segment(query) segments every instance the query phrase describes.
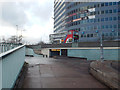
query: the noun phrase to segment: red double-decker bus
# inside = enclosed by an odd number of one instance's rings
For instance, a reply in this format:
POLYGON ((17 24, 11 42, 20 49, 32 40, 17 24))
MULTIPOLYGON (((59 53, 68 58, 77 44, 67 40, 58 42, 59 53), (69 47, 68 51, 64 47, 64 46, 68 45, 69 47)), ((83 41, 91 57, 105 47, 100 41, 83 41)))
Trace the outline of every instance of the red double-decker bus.
POLYGON ((79 38, 79 35, 77 30, 69 30, 67 35, 66 36, 64 40, 64 43, 68 43, 77 42, 79 38))

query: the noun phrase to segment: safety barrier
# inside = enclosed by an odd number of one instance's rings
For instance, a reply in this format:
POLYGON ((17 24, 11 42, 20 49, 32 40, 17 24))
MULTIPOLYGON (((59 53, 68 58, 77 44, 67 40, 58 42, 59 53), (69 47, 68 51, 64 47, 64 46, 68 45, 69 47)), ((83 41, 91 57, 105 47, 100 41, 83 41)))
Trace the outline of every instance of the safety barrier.
POLYGON ((12 49, 21 45, 22 44, 18 44, 8 43, 0 43, 0 53, 2 53, 12 49))
POLYGON ((0 54, 0 89, 5 88, 13 88, 14 84, 15 84, 16 80, 17 79, 22 67, 24 63, 25 57, 25 45, 20 45, 22 46, 19 46, 10 50, 7 51, 0 54))

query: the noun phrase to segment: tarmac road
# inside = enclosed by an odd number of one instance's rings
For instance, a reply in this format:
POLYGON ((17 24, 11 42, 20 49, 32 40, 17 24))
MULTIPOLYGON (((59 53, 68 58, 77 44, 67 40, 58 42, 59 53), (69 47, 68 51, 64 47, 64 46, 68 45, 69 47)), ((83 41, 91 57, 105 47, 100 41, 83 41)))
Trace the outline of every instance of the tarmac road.
POLYGON ((26 57, 26 62, 30 63, 29 64, 29 66, 27 74, 24 81, 23 88, 104 88, 109 89, 104 85, 102 84, 92 76, 91 76, 88 71, 89 63, 91 63, 84 60, 76 59, 55 59, 51 58, 35 57, 26 57))

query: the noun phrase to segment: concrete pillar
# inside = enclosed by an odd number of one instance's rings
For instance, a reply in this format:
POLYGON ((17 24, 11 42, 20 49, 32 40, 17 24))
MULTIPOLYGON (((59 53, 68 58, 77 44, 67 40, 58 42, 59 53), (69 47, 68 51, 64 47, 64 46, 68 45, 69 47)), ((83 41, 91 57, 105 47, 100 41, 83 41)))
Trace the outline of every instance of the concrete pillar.
POLYGON ((61 53, 62 53, 60 48, 60 55, 61 57, 61 53))

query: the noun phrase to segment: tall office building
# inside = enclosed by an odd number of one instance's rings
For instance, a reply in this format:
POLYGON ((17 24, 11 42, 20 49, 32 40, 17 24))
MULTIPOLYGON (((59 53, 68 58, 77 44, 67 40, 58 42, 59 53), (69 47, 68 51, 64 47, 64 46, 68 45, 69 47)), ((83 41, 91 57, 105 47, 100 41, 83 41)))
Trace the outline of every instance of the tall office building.
MULTIPOLYGON (((106 40, 118 40, 120 37, 120 2, 64 2, 64 0, 55 0, 54 3, 54 32, 56 35, 60 33, 66 32, 69 30, 78 30, 79 32, 79 42, 92 42, 99 41, 101 36, 103 36, 103 39, 106 40)), ((63 37, 56 37, 60 39, 65 38, 63 37)), ((55 35, 53 34, 52 36, 54 37, 55 35)), ((55 37, 54 40, 56 39, 55 37)))

